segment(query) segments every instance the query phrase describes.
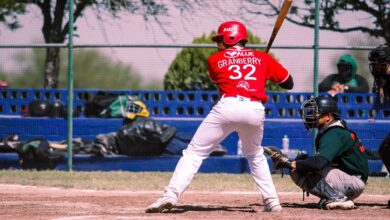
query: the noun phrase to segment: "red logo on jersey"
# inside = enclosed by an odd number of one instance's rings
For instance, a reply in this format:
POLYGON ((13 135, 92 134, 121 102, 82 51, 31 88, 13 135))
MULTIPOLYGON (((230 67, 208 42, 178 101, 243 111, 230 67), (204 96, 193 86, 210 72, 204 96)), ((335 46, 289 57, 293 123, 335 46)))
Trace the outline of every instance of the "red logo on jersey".
POLYGON ((351 133, 351 136, 352 140, 355 140, 356 137, 354 133, 351 133))
POLYGON ((241 81, 237 84, 237 88, 243 88, 248 91, 250 87, 249 83, 245 81, 241 81))
POLYGON ((365 150, 364 146, 362 144, 359 148, 360 152, 362 152, 362 154, 365 150))
POLYGON ((254 56, 254 55, 253 51, 227 51, 224 53, 224 57, 229 58, 235 58, 239 56, 254 56))

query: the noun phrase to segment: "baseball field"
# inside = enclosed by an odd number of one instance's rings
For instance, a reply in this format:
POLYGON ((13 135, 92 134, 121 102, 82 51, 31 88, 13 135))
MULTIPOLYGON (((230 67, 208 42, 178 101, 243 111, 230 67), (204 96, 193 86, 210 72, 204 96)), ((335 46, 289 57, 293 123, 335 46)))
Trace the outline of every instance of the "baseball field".
POLYGON ((198 174, 179 202, 177 206, 169 212, 156 214, 150 214, 144 213, 144 209, 161 195, 162 190, 169 180, 172 173, 136 172, 75 172, 2 170, 0 174, 0 210, 1 208, 0 219, 247 219, 367 219, 389 219, 390 211, 387 207, 387 202, 390 198, 390 179, 382 177, 373 177, 369 179, 365 192, 355 201, 356 209, 347 211, 338 210, 336 211, 320 210, 316 208, 318 199, 312 195, 303 197, 302 191, 294 185, 289 176, 272 175, 284 210, 280 213, 262 213, 261 194, 256 189, 254 182, 248 174, 198 174))

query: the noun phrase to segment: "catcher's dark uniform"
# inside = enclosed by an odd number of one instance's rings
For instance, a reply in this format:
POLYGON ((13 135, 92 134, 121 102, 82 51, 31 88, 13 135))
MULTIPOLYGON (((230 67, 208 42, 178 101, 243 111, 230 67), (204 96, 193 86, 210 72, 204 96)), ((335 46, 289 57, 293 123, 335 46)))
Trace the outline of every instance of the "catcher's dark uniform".
POLYGON ((345 125, 340 120, 336 120, 329 125, 321 129, 317 135, 316 146, 317 154, 313 157, 309 157, 303 160, 296 160, 296 170, 291 172, 291 177, 295 183, 306 191, 310 192, 311 188, 320 178, 324 178, 325 180, 337 193, 345 196, 352 200, 356 198, 363 192, 368 176, 368 162, 364 151, 364 147, 357 138, 355 133, 347 129, 345 125))

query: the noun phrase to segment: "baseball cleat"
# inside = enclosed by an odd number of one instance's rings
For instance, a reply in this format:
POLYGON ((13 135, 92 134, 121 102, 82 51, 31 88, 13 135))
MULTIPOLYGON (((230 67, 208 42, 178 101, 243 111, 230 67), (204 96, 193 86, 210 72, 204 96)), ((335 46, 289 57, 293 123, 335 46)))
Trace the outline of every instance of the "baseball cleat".
POLYGON ((268 204, 270 205, 265 205, 263 211, 264 212, 281 212, 282 210, 282 208, 280 204, 268 204))
POLYGON ((148 207, 145 211, 147 213, 160 213, 164 211, 168 211, 173 208, 176 204, 177 203, 177 199, 172 197, 162 197, 148 207))
POLYGON ((325 205, 325 209, 330 210, 336 209, 347 210, 354 209, 355 207, 354 202, 351 200, 339 200, 341 201, 337 201, 331 202, 325 205))

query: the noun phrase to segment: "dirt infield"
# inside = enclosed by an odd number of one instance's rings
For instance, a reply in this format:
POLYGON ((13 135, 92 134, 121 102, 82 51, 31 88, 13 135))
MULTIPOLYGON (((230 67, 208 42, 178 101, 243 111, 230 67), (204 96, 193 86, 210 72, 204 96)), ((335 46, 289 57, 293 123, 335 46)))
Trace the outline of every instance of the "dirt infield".
POLYGON ((0 219, 60 219, 64 220, 85 219, 155 219, 159 220, 170 219, 243 219, 247 220, 256 219, 368 219, 390 219, 390 209, 386 209, 386 203, 390 196, 384 195, 372 195, 364 194, 355 201, 357 208, 349 211, 332 211, 320 210, 316 208, 317 198, 313 196, 306 197, 302 202, 302 193, 288 192, 279 194, 284 210, 280 213, 263 213, 259 192, 210 192, 188 191, 184 194, 177 207, 167 213, 149 214, 144 213, 144 209, 159 196, 161 192, 153 191, 142 191, 138 192, 124 191, 103 191, 41 187, 1 184, 0 189, 1 200, 0 205, 0 219))

